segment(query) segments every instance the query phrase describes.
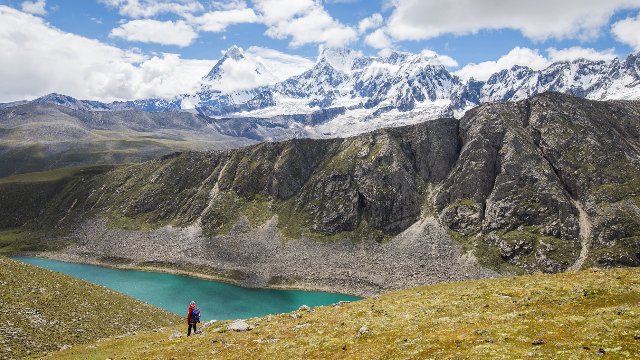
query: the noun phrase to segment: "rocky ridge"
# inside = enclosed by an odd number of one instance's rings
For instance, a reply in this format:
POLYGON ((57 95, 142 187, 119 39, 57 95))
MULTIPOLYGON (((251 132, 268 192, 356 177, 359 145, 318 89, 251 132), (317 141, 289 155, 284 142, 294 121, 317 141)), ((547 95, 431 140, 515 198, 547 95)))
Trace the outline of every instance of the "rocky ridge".
POLYGON ((640 103, 635 101, 592 101, 556 93, 546 93, 519 102, 485 104, 470 111, 461 119, 440 119, 406 127, 383 129, 351 138, 322 140, 298 139, 223 151, 175 153, 150 162, 89 173, 79 173, 50 185, 6 181, 0 184, 0 227, 7 230, 38 233, 38 242, 23 248, 35 250, 51 241, 67 240, 65 254, 75 261, 110 256, 126 259, 131 266, 156 265, 182 267, 197 265, 243 285, 315 288, 365 295, 427 283, 540 271, 549 273, 591 267, 639 266, 640 192, 640 103), (32 207, 24 207, 26 193, 36 201, 32 207))

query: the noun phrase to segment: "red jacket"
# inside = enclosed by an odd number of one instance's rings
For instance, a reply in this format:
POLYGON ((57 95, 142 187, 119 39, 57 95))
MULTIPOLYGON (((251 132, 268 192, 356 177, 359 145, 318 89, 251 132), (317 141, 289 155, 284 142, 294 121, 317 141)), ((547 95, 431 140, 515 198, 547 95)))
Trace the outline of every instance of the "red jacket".
POLYGON ((188 323, 192 323, 190 321, 190 319, 192 312, 193 309, 196 308, 196 305, 190 305, 189 308, 188 312, 187 321, 188 323))

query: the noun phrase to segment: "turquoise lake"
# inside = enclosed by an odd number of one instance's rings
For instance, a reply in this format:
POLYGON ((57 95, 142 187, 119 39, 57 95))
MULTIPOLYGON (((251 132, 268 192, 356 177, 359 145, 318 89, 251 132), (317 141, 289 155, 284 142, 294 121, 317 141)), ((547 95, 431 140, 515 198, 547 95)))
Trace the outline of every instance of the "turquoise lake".
POLYGON ((111 289, 177 314, 186 317, 189 303, 194 300, 202 313, 202 321, 213 320, 244 319, 297 310, 302 305, 313 306, 328 305, 341 301, 353 301, 361 298, 347 295, 318 292, 242 288, 234 285, 168 274, 112 269, 96 266, 70 263, 34 257, 12 257, 12 259, 76 277, 111 289))

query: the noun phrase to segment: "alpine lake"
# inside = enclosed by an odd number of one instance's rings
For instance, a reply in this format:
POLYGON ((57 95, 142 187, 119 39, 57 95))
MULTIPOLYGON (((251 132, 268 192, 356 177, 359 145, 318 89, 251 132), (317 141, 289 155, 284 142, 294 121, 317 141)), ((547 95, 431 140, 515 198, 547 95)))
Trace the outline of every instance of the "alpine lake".
POLYGON ((186 317, 190 302, 194 300, 201 311, 201 321, 237 319, 245 319, 279 313, 291 312, 303 305, 311 307, 333 304, 342 301, 354 301, 362 298, 347 295, 321 292, 245 288, 225 283, 204 280, 169 274, 138 271, 112 269, 98 266, 70 263, 35 257, 11 257, 12 259, 75 277, 90 282, 104 286, 155 306, 186 317))

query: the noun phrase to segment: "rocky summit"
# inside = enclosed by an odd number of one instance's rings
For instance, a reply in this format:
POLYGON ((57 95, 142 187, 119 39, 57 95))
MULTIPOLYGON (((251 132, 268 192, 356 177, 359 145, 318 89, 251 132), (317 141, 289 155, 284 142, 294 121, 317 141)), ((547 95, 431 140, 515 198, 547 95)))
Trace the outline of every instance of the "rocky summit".
POLYGON ((591 267, 639 266, 640 262, 640 101, 593 101, 556 93, 544 93, 523 101, 485 104, 471 110, 461 120, 444 118, 398 128, 388 128, 349 138, 317 140, 297 139, 222 151, 177 153, 141 164, 69 169, 55 176, 45 173, 5 178, 0 183, 0 253, 61 249, 50 256, 81 262, 105 263, 125 267, 152 267, 192 272, 245 285, 320 289, 366 295, 431 283, 538 272, 552 273, 591 267))

